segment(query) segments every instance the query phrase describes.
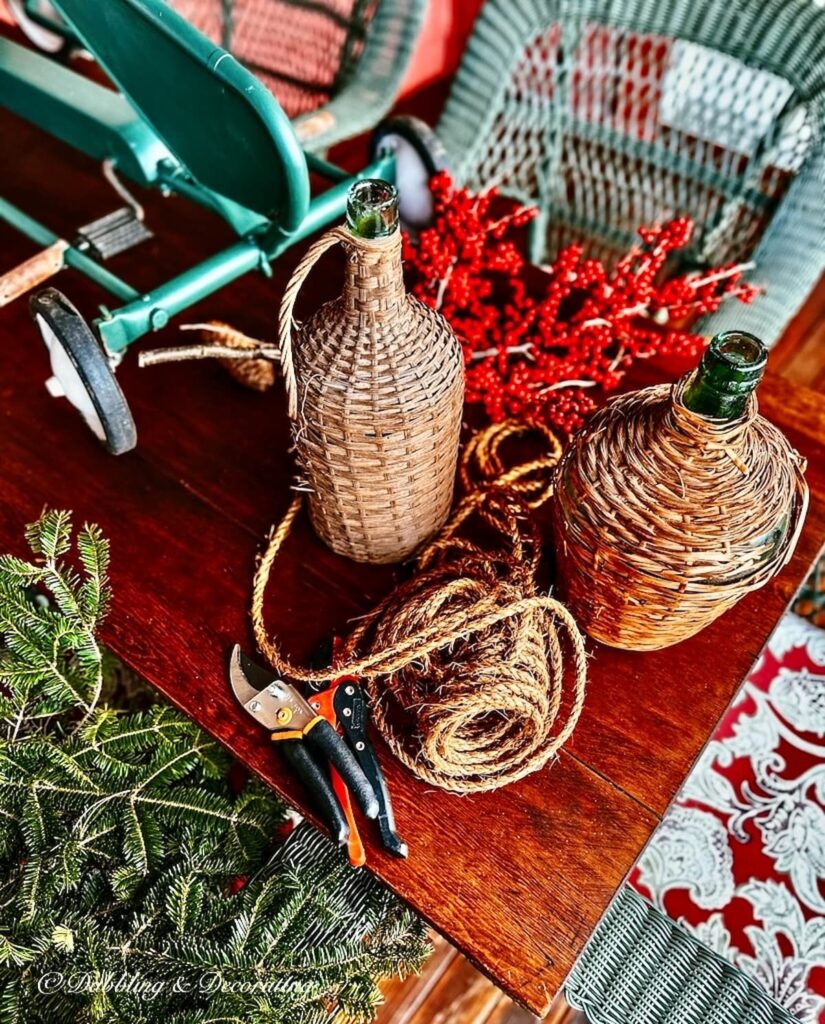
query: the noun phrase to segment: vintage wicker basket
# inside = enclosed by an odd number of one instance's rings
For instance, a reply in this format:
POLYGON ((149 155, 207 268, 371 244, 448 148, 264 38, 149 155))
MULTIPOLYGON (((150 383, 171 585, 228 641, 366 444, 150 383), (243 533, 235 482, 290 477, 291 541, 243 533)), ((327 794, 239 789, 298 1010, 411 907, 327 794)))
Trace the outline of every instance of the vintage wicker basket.
POLYGON ((784 566, 793 552, 808 504, 803 462, 778 429, 758 415, 755 396, 743 416, 730 421, 708 419, 688 410, 681 399, 689 377, 673 385, 648 388, 616 398, 594 416, 572 442, 558 469, 553 515, 559 574, 568 604, 582 629, 595 639, 615 647, 639 650, 663 648, 694 635, 750 591, 762 586, 784 566))
POLYGON ((727 303, 701 321, 700 332, 709 336, 730 328, 754 332, 771 348, 825 271, 825 9, 809 0, 575 0, 486 0, 475 22, 437 131, 447 148, 454 178, 476 192, 496 186, 505 194, 540 210, 531 224, 531 259, 548 263, 569 242, 584 242, 590 255, 612 262, 636 240, 638 227, 683 213, 696 223, 689 247, 679 255, 684 269, 753 260, 752 277, 763 289, 751 304, 727 303))
POLYGON ((385 563, 404 559, 441 527, 451 507, 463 405, 463 364, 459 343, 442 316, 404 291, 399 231, 385 238, 365 239, 344 228, 335 228, 310 247, 287 288, 281 309, 280 336, 282 368, 287 388, 298 462, 308 486, 310 515, 317 533, 334 551, 362 562, 385 563), (341 241, 349 255, 342 296, 322 306, 305 324, 293 330, 292 310, 300 285, 322 252, 341 241))

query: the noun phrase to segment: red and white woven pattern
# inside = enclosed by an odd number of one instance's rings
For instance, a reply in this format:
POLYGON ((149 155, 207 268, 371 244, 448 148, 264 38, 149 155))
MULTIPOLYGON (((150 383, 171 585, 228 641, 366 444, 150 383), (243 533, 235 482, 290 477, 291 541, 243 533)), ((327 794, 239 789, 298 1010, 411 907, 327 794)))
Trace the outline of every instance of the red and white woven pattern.
POLYGON ((783 619, 632 874, 631 881, 639 892, 754 979, 804 1024, 825 1024, 825 631, 790 613, 783 619))

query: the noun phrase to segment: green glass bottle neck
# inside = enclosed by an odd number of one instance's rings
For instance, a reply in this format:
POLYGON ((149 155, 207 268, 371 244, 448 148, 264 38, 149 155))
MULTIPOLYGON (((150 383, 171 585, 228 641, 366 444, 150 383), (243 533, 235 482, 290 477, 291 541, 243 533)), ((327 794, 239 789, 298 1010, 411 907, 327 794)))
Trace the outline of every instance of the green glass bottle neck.
POLYGON ((399 211, 397 191, 393 185, 380 179, 365 179, 356 182, 350 187, 347 197, 347 224, 353 234, 366 239, 376 239, 390 236, 399 230, 399 211))
POLYGON ((768 351, 759 339, 748 333, 737 331, 729 331, 717 335, 712 339, 695 374, 685 389, 682 400, 685 406, 692 411, 705 417, 726 420, 735 419, 743 414, 764 373, 768 351))

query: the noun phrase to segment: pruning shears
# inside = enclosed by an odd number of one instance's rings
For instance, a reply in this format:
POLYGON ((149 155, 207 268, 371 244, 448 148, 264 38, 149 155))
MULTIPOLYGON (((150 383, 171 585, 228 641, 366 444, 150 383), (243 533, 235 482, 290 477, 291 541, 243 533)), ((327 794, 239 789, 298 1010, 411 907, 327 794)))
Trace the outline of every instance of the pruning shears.
POLYGON ((246 711, 268 730, 307 789, 332 838, 348 848, 349 860, 356 866, 364 865, 366 856, 353 813, 351 796, 366 816, 377 820, 383 846, 390 852, 401 857, 407 856, 407 846, 396 833, 391 803, 384 776, 366 729, 368 718, 366 699, 357 677, 341 676, 330 687, 310 686, 307 700, 295 687, 254 662, 236 645, 232 652, 230 666, 230 683, 237 698, 246 711))

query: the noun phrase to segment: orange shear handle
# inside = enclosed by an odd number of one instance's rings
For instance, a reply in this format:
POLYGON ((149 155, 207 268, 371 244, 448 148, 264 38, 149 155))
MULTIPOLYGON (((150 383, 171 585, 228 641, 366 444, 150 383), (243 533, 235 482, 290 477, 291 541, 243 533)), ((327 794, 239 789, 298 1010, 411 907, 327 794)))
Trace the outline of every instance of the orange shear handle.
MULTIPOLYGON (((351 864, 357 868, 366 864, 366 853, 355 819, 349 789, 335 768, 331 767, 330 772, 332 787, 344 813, 349 829, 349 838, 347 843, 348 857, 351 864)), ((333 706, 334 690, 341 680, 337 680, 330 688, 312 696, 309 701, 311 707, 337 730, 337 717, 333 706)))

